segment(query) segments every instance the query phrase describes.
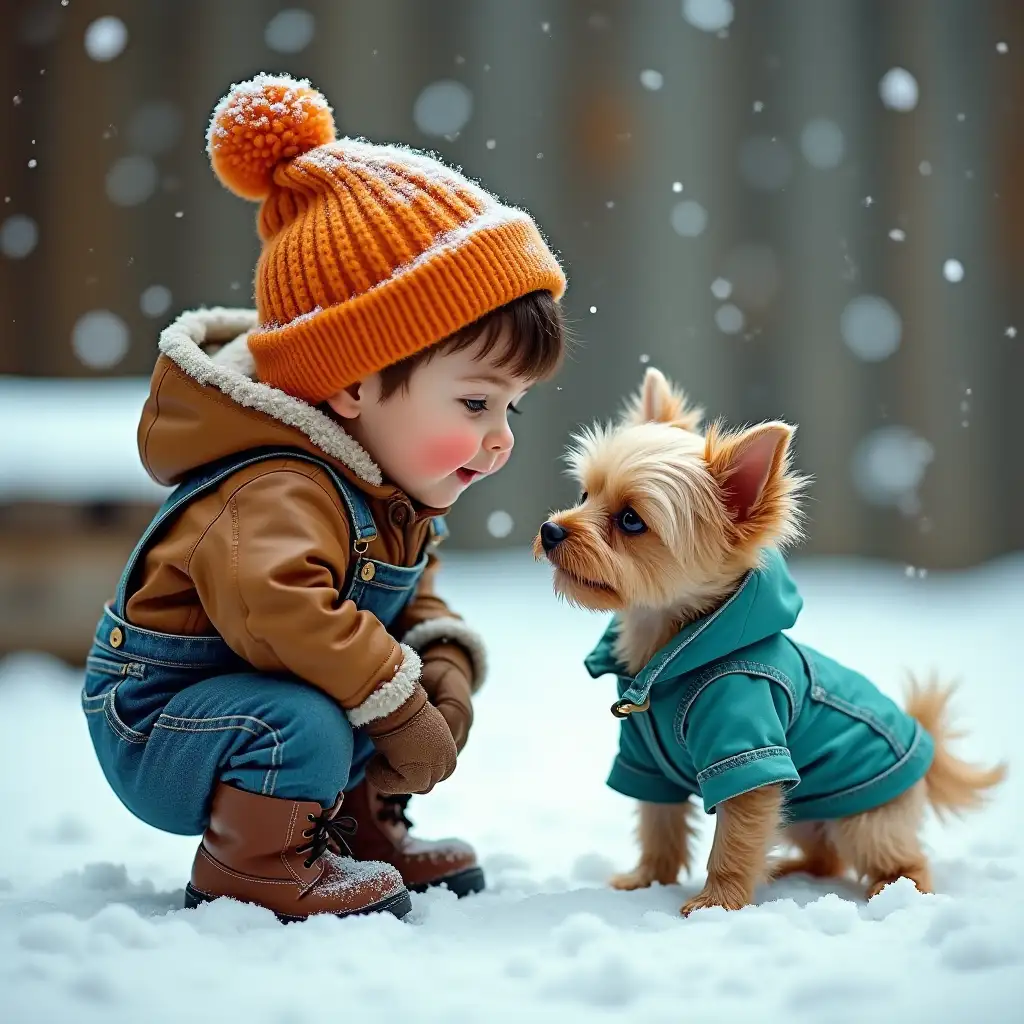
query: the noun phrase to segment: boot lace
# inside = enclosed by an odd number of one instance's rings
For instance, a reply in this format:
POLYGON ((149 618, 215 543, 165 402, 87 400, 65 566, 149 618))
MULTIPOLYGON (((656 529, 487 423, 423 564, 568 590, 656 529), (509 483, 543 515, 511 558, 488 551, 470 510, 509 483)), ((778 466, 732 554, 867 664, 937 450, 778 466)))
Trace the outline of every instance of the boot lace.
POLYGON ((380 795, 379 799, 382 805, 378 812, 377 817, 379 821, 401 824, 408 828, 413 828, 413 823, 406 814, 406 809, 410 800, 410 795, 404 794, 396 795, 380 795))
POLYGON ((319 817, 308 813, 307 818, 311 826, 303 831, 302 835, 308 842, 296 848, 296 853, 309 853, 303 864, 306 869, 311 868, 315 862, 321 858, 328 849, 340 855, 354 856, 346 838, 355 834, 357 827, 357 821, 349 816, 330 817, 330 810, 325 810, 319 817))

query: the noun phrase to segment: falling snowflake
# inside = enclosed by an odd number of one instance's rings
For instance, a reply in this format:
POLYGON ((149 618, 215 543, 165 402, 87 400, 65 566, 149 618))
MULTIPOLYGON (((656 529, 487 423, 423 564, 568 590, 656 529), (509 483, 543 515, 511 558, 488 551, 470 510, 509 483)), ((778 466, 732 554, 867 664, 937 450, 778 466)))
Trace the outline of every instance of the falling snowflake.
POLYGON ((957 283, 963 280, 964 274, 964 268, 961 262, 955 259, 947 259, 943 265, 943 275, 948 282, 953 283, 957 283))
POLYGON ((683 183, 680 181, 675 181, 672 185, 672 191, 675 193, 681 193, 683 190, 683 183))
POLYGON ((711 292, 716 299, 723 301, 729 298, 732 292, 732 283, 725 278, 719 277, 714 280, 711 285, 711 292))
POLYGON ((87 54, 93 60, 99 62, 108 62, 113 60, 123 52, 128 41, 128 31, 123 21, 115 16, 103 16, 91 22, 85 32, 84 43, 87 54))
POLYGON ((919 93, 918 83, 912 74, 904 68, 896 67, 889 70, 882 78, 879 84, 879 91, 884 105, 890 109, 906 112, 914 109, 918 103, 919 93))
POLYGON ((500 539, 506 538, 511 534, 514 527, 514 521, 512 517, 508 512, 501 510, 497 510, 490 513, 487 519, 486 526, 489 534, 493 537, 500 539))
POLYGON ((315 35, 315 18, 309 11, 292 8, 282 10, 272 17, 265 27, 264 34, 265 43, 269 49, 282 54, 292 54, 299 53, 307 47, 315 35))
POLYGON ((889 238, 894 241, 901 242, 905 240, 906 236, 905 232, 901 229, 895 228, 889 231, 889 238))
POLYGON ((662 88, 664 81, 663 75, 655 69, 646 69, 640 72, 640 81, 643 87, 650 91, 657 91, 662 88))
POLYGON ((14 214, 6 219, 0 227, 0 251, 5 256, 11 259, 22 259, 28 256, 36 247, 39 235, 37 223, 31 218, 21 214, 14 214))
POLYGON ((460 132, 469 121, 473 110, 473 95, 463 83, 446 79, 431 83, 420 92, 414 104, 413 119, 420 131, 428 135, 443 137, 460 132))
POLYGON ((734 17, 734 7, 731 0, 682 0, 682 13, 685 20, 694 27, 706 32, 719 32, 727 28, 731 23, 734 17))
POLYGON ((906 426, 890 425, 875 429, 859 443, 854 453, 851 468, 854 484, 864 499, 875 505, 896 507, 905 510, 914 510, 917 503, 917 492, 935 455, 933 446, 906 426))
POLYGON ((107 369, 119 363, 128 351, 130 338, 127 326, 120 317, 108 310, 98 309, 86 313, 77 320, 72 331, 72 347, 79 360, 85 365, 94 369, 107 369))
POLYGON ((150 318, 157 318, 164 315, 170 308, 172 301, 172 294, 168 288, 162 285, 152 285, 145 289, 140 296, 140 308, 143 314, 150 318))
POLYGON ((715 312, 715 322, 721 332, 732 335, 737 334, 743 329, 745 322, 744 314, 738 307, 732 304, 724 304, 715 312))
POLYGON ((816 118, 807 122, 802 131, 800 139, 801 152, 810 165, 819 169, 830 169, 838 166, 843 158, 845 147, 845 140, 841 129, 835 122, 827 118, 816 118))
POLYGON ((673 228, 678 234, 684 237, 697 237, 705 230, 708 220, 708 213, 702 205, 693 200, 684 200, 674 206, 670 216, 670 220, 673 228))
POLYGON ((867 294, 851 299, 840 315, 840 333, 848 348, 861 360, 867 362, 880 362, 894 354, 899 347, 902 335, 902 319, 893 306, 883 297, 867 294))

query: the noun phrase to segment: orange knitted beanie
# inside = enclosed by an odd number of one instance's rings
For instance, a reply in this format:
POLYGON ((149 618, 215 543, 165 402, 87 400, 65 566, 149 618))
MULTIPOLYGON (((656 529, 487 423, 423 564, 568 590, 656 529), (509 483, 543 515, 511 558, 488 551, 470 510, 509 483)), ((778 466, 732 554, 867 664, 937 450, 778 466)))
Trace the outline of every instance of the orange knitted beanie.
POLYGON ((503 203, 455 170, 428 155, 407 148, 336 137, 332 111, 324 97, 305 81, 263 74, 232 88, 216 107, 206 136, 213 169, 225 187, 244 198, 261 201, 258 228, 263 247, 254 279, 259 325, 248 341, 260 380, 312 403, 323 401, 356 381, 436 343, 502 305, 535 290, 548 290, 558 300, 566 289, 563 272, 528 214, 503 203))

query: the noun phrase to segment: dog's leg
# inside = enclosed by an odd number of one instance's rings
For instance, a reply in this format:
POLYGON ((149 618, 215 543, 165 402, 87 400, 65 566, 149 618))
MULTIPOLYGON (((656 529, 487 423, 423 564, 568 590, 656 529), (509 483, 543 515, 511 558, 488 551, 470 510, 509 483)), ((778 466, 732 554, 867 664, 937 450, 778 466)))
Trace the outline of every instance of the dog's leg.
POLYGON ((737 796, 719 805, 716 810, 717 820, 712 850, 708 862, 708 876, 703 891, 682 906, 682 915, 688 915, 695 910, 712 907, 736 910, 750 903, 756 885, 765 878, 767 855, 777 837, 781 819, 782 793, 780 785, 770 785, 737 796))
POLYGON ((629 890, 648 887, 653 883, 670 884, 676 883, 681 867, 689 870, 690 840, 695 832, 692 821, 693 805, 689 802, 681 804, 662 804, 639 802, 637 836, 641 851, 639 863, 632 871, 614 876, 609 883, 614 889, 629 890))
POLYGON ((800 854, 779 860, 771 866, 770 873, 773 880, 800 873, 817 878, 842 877, 846 871, 846 866, 827 836, 824 822, 802 822, 788 826, 784 831, 783 838, 800 849, 800 854))
POLYGON ((858 876, 868 881, 868 899, 880 892, 882 888, 901 877, 908 877, 921 892, 931 892, 932 882, 928 860, 921 847, 919 836, 926 800, 926 784, 922 781, 887 804, 862 814, 828 823, 827 832, 839 855, 852 865, 858 876))

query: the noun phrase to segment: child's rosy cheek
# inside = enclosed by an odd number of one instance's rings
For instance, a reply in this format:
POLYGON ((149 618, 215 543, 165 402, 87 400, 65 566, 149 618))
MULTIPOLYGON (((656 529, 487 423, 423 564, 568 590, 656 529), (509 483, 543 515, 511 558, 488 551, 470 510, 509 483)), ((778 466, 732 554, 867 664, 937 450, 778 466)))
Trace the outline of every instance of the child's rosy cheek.
POLYGON ((452 472, 472 460, 479 451, 479 438, 472 433, 458 433, 427 439, 418 447, 417 461, 423 473, 445 475, 452 472))

